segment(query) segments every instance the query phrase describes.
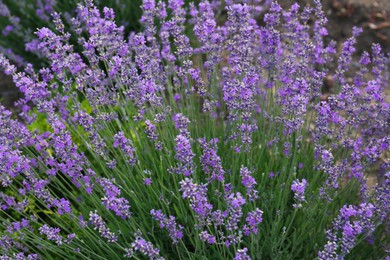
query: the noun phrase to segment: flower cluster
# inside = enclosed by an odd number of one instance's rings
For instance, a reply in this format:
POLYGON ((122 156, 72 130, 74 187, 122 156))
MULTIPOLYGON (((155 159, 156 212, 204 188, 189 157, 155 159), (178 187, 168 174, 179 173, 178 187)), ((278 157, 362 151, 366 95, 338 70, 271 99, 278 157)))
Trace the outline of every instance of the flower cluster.
POLYGON ((149 259, 154 260, 160 260, 165 259, 159 256, 159 249, 155 248, 152 243, 145 240, 144 238, 140 237, 136 237, 135 241, 131 244, 131 249, 126 249, 126 253, 124 256, 128 258, 132 258, 133 257, 133 253, 134 251, 138 251, 144 255, 149 257, 149 259))
POLYGON ((63 238, 60 234, 59 236, 60 230, 61 229, 57 228, 49 227, 49 226, 45 224, 45 225, 39 228, 40 235, 41 234, 46 236, 48 240, 54 241, 57 245, 61 245, 63 242, 63 238))
POLYGON ((258 198, 256 187, 255 187, 257 183, 255 179, 251 174, 251 173, 247 167, 242 166, 240 170, 240 175, 242 179, 242 184, 246 189, 246 193, 250 201, 252 201, 258 198))
POLYGON ((201 138, 198 140, 201 145, 203 150, 203 154, 201 155, 200 160, 202 166, 202 170, 207 174, 210 175, 210 179, 212 180, 216 180, 221 182, 225 180, 224 179, 225 172, 222 166, 222 164, 220 156, 218 156, 217 151, 217 147, 218 139, 212 139, 208 144, 207 141, 203 138, 201 138))
POLYGON ((238 249, 236 254, 234 258, 234 260, 251 260, 251 257, 247 255, 248 249, 246 248, 242 249, 238 249))
POLYGON ((107 241, 112 243, 117 241, 118 238, 117 237, 113 232, 111 232, 104 221, 101 216, 98 215, 96 211, 94 212, 90 212, 89 217, 89 222, 95 230, 99 230, 98 231, 103 238, 107 239, 107 241))
POLYGON ((319 259, 336 259, 344 257, 354 246, 357 241, 359 235, 364 233, 369 235, 374 229, 373 219, 374 215, 374 206, 371 204, 367 204, 363 203, 358 207, 350 205, 347 205, 342 208, 339 215, 334 221, 332 230, 328 230, 327 234, 328 236, 328 241, 323 251, 318 252, 319 259), (341 231, 341 238, 337 235, 341 231))
POLYGON ((181 187, 180 190, 184 199, 189 199, 192 210, 193 209, 197 216, 201 221, 207 217, 210 213, 213 207, 208 201, 207 194, 207 186, 204 184, 199 185, 199 184, 194 183, 192 179, 186 178, 180 182, 181 187))
POLYGON ((120 189, 116 186, 109 180, 105 178, 99 178, 97 181, 99 184, 103 189, 106 196, 102 198, 102 204, 108 209, 114 211, 117 216, 119 216, 124 219, 128 218, 130 215, 130 208, 128 200, 122 197, 118 197, 120 194, 120 189))
POLYGON ((128 159, 128 163, 132 165, 133 165, 136 163, 135 152, 134 148, 131 146, 129 140, 125 137, 123 132, 120 132, 114 135, 114 140, 113 147, 115 148, 120 147, 127 157, 128 159))
POLYGON ((295 208, 300 208, 302 207, 302 203, 306 201, 305 198, 305 190, 308 185, 306 179, 302 179, 302 181, 296 180, 294 180, 291 186, 291 189, 294 193, 294 198, 297 203, 295 204, 294 205, 295 208))
POLYGON ((249 236, 251 232, 252 233, 257 234, 258 232, 258 225, 263 221, 262 214, 263 216, 263 211, 257 208, 255 211, 249 212, 247 217, 246 218, 246 222, 247 224, 243 226, 244 234, 244 235, 249 236))
POLYGON ((193 160, 195 156, 191 148, 191 140, 187 137, 184 135, 179 134, 175 139, 175 143, 176 143, 175 149, 176 153, 175 158, 178 162, 178 166, 174 169, 173 168, 173 172, 178 174, 182 174, 185 176, 189 176, 193 174, 195 169, 194 170, 195 166, 193 160))
POLYGON ((174 216, 170 216, 169 218, 164 214, 163 214, 161 210, 156 210, 152 209, 150 213, 153 218, 154 219, 160 223, 160 228, 166 228, 169 232, 171 239, 172 237, 173 243, 178 243, 181 238, 182 240, 183 234, 181 230, 184 228, 180 225, 177 225, 174 216))

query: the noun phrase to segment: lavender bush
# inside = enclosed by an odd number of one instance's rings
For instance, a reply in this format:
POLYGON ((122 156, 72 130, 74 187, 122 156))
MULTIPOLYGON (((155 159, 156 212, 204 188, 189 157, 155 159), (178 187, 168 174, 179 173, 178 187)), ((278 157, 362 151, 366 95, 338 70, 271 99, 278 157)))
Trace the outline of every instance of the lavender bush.
POLYGON ((117 27, 113 10, 105 7, 101 13, 91 0, 79 6, 68 33, 59 15, 53 14, 53 30, 44 27, 37 31, 37 52, 49 61, 49 66, 35 69, 30 65, 20 72, 1 55, 0 65, 25 96, 18 103, 21 111, 17 116, 0 107, 0 179, 2 187, 0 194, 0 259, 81 259, 284 259, 342 259, 346 258, 379 259, 389 254, 390 201, 389 138, 390 107, 382 91, 388 83, 390 55, 381 53, 379 44, 362 54, 356 73, 350 78, 355 39, 362 30, 355 28, 337 58, 334 41, 326 41, 326 20, 319 1, 315 0, 312 8, 302 8, 295 4, 287 11, 274 2, 264 17, 264 26, 259 26, 254 18, 260 10, 257 1, 202 1, 185 8, 183 0, 143 0, 141 22, 144 29, 125 38, 123 27, 117 27), (322 83, 332 63, 337 63, 336 77, 338 91, 325 98, 322 94, 322 83), (367 174, 376 174, 379 183, 370 188, 366 180, 367 174), (71 34, 77 35, 77 47, 69 43, 71 34), (217 20, 223 8, 226 12, 226 22, 217 20))
MULTIPOLYGON (((16 64, 21 67, 28 63, 32 63, 41 66, 45 63, 45 57, 41 55, 37 52, 37 46, 38 42, 34 34, 37 28, 47 27, 54 30, 55 28, 52 22, 52 12, 62 13, 65 19, 64 26, 69 27, 70 20, 76 13, 78 0, 68 0, 64 1, 54 0, 0 0, 0 30, 1 34, 0 41, 0 51, 16 64)), ((127 1, 123 0, 105 1, 98 0, 94 3, 100 8, 106 6, 114 9, 116 14, 115 19, 118 25, 123 26, 126 34, 133 30, 138 31, 141 25, 138 21, 142 14, 139 7, 142 2, 141 0, 135 0, 127 1)), ((77 45, 77 37, 72 37, 71 42, 77 45)))

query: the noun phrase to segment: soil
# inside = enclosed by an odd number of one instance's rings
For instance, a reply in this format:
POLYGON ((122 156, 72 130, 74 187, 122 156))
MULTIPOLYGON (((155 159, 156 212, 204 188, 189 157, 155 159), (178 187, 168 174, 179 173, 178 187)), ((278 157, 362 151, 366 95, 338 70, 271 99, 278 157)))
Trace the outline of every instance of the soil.
MULTIPOLYGON (((358 37, 357 54, 361 54, 365 50, 370 50, 372 43, 379 43, 385 52, 390 52, 390 0, 321 0, 325 13, 328 18, 328 25, 329 37, 336 40, 340 44, 352 35, 352 27, 357 26, 364 28, 363 33, 358 37)), ((301 7, 313 4, 313 0, 297 0, 301 7)), ((295 1, 287 0, 281 0, 281 5, 287 9, 295 1)))
POLYGON ((11 108, 16 100, 21 96, 16 88, 13 83, 11 77, 5 75, 1 73, 0 74, 0 104, 3 105, 8 108, 11 108))

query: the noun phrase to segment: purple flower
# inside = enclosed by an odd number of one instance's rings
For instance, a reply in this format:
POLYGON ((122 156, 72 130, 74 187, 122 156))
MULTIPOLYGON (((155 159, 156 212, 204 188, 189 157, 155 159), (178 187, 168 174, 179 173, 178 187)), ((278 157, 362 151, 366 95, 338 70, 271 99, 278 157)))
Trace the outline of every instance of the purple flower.
POLYGON ((291 186, 291 189, 294 193, 294 198, 297 203, 293 204, 294 208, 300 208, 302 207, 302 203, 306 201, 304 193, 305 193, 305 190, 308 184, 306 180, 307 179, 302 179, 302 181, 296 180, 294 180, 291 186))
POLYGON ((201 185, 195 184, 192 179, 186 178, 180 182, 180 186, 181 184, 180 190, 184 199, 188 198, 190 201, 190 205, 197 215, 200 222, 203 222, 211 212, 213 207, 211 203, 208 202, 207 193, 207 186, 203 184, 201 185))
POLYGON ((318 254, 318 258, 321 260, 325 260, 338 259, 337 250, 338 247, 336 242, 332 241, 328 241, 326 245, 324 246, 324 250, 319 252, 318 254))
POLYGON ((319 259, 341 259, 355 247, 357 241, 357 237, 364 232, 367 234, 371 234, 375 230, 374 217, 374 205, 363 203, 360 206, 344 205, 336 219, 334 220, 332 229, 327 231, 328 241, 323 250, 318 253, 319 259))
POLYGON ((135 240, 131 245, 132 249, 127 249, 127 254, 124 256, 131 257, 132 257, 132 252, 134 251, 138 251, 143 254, 149 257, 149 259, 154 260, 161 260, 165 258, 160 257, 159 254, 160 250, 159 249, 154 247, 152 243, 147 241, 141 237, 137 236, 135 240))
POLYGON ((143 10, 154 10, 155 8, 155 0, 143 0, 143 4, 142 6, 143 10))
POLYGON ((234 260, 250 260, 251 258, 248 254, 247 256, 248 249, 246 248, 242 248, 244 249, 238 249, 234 258, 234 260))
POLYGON ((146 120, 145 123, 145 132, 150 140, 152 141, 156 141, 158 139, 158 135, 156 127, 150 120, 146 120))
POLYGON ((89 217, 89 223, 93 226, 94 230, 98 230, 98 231, 103 238, 107 239, 108 242, 112 243, 117 241, 118 237, 112 232, 107 228, 106 224, 103 220, 102 217, 97 214, 97 211, 93 212, 90 212, 89 217))
POLYGON ((178 164, 176 168, 172 169, 173 172, 177 174, 182 174, 185 176, 189 176, 193 174, 195 169, 195 166, 193 160, 195 156, 195 155, 192 151, 191 147, 191 143, 189 138, 180 134, 176 137, 175 141, 176 145, 175 148, 176 153, 175 158, 178 162, 178 164))
POLYGON ((54 241, 58 246, 62 245, 63 241, 63 237, 58 233, 60 233, 60 229, 58 228, 51 227, 46 224, 39 228, 39 230, 40 234, 45 235, 49 240, 54 241))
POLYGON ((229 195, 228 199, 228 203, 235 209, 240 208, 246 203, 245 199, 242 197, 241 193, 237 192, 236 194, 233 193, 229 195))
POLYGON ((185 136, 189 136, 190 134, 188 130, 188 126, 190 122, 189 119, 180 113, 173 115, 173 121, 176 129, 180 131, 180 134, 185 136))
POLYGON ((115 148, 120 147, 125 154, 128 159, 128 162, 132 165, 136 164, 135 150, 131 145, 129 140, 125 137, 123 132, 118 132, 118 133, 114 135, 114 140, 113 147, 115 148))
POLYGON ((224 181, 224 177, 225 173, 224 169, 222 167, 222 161, 220 157, 217 153, 217 146, 218 140, 217 138, 213 139, 208 143, 207 144, 206 139, 202 138, 198 139, 198 140, 202 147, 203 151, 200 160, 202 167, 203 170, 206 174, 211 175, 211 180, 221 181, 220 182, 224 181))
POLYGON ((144 183, 146 186, 150 186, 152 183, 152 179, 150 178, 146 178, 144 179, 144 183))
POLYGON ((10 64, 10 63, 2 53, 0 53, 0 67, 3 72, 7 75, 10 75, 16 72, 16 68, 15 66, 10 64))
POLYGON ((248 213, 246 220, 247 225, 244 226, 244 235, 249 236, 251 232, 255 234, 257 234, 258 230, 257 226, 263 221, 262 215, 263 213, 263 211, 257 208, 253 211, 248 213))
POLYGON ((376 202, 375 205, 375 213, 379 216, 381 220, 386 222, 388 226, 389 224, 390 226, 390 202, 389 204, 390 198, 390 172, 388 172, 382 177, 384 178, 382 182, 376 187, 375 188, 375 192, 374 197, 376 202))
POLYGON ((174 101, 177 103, 179 103, 181 99, 181 98, 180 94, 176 93, 174 96, 174 101))
POLYGON ((165 228, 167 229, 174 244, 176 244, 183 238, 183 234, 181 230, 184 228, 180 225, 176 225, 176 221, 174 216, 170 216, 169 219, 164 213, 163 215, 162 210, 157 210, 152 209, 150 212, 154 220, 158 221, 160 224, 160 228, 165 228))
POLYGON ((246 193, 250 201, 252 201, 258 198, 258 194, 257 196, 258 191, 256 189, 255 191, 255 186, 257 183, 255 179, 252 175, 248 168, 241 166, 240 173, 240 175, 242 179, 242 184, 246 189, 246 193))
POLYGON ((205 242, 206 242, 211 245, 211 244, 215 244, 216 242, 216 238, 215 236, 210 234, 206 231, 202 231, 199 235, 201 240, 205 242))
POLYGON ((70 213, 71 211, 70 202, 67 200, 63 198, 59 199, 61 200, 56 199, 53 201, 54 207, 55 205, 58 209, 58 214, 62 215, 62 214, 66 213, 70 213))
POLYGON ((115 16, 113 9, 106 7, 104 7, 103 10, 104 17, 107 19, 112 20, 116 17, 115 16))
POLYGON ((117 216, 119 216, 123 219, 124 219, 128 218, 131 214, 130 210, 130 206, 128 200, 124 198, 118 197, 120 194, 120 189, 116 186, 109 180, 105 178, 98 178, 97 182, 98 182, 103 189, 105 193, 105 197, 102 198, 102 204, 109 210, 111 210, 115 212, 117 216))
POLYGON ((65 243, 68 244, 69 244, 76 238, 76 234, 72 233, 73 234, 69 234, 65 240, 65 243))

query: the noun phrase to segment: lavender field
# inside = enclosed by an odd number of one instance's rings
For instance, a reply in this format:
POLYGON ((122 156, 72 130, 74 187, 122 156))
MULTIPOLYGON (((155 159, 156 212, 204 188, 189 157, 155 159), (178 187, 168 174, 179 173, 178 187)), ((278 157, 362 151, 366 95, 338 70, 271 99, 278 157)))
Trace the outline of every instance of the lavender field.
POLYGON ((0 259, 235 259, 390 259, 390 109, 389 98, 390 54, 384 38, 368 46, 357 43, 368 36, 365 28, 353 25, 345 39, 333 39, 334 19, 330 24, 321 1, 281 4, 267 0, 112 0, 108 1, 90 0, 26 0, 20 1, 0 0, 0 70, 11 79, 18 91, 13 102, 4 98, 0 107, 0 259))

